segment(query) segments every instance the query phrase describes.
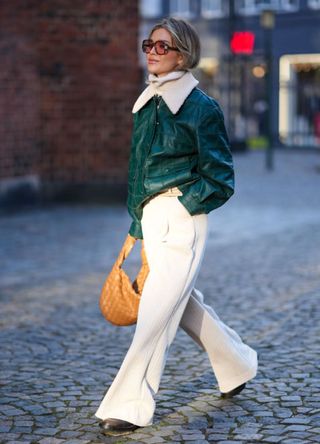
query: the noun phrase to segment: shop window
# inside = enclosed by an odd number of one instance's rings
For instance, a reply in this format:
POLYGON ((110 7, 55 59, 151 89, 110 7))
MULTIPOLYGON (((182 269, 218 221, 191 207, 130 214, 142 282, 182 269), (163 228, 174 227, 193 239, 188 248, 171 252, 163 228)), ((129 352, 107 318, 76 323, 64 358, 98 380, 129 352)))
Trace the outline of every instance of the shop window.
POLYGON ((140 0, 140 13, 142 17, 147 18, 153 18, 158 17, 162 15, 162 1, 160 0, 140 0))
POLYGON ((177 16, 183 18, 189 18, 192 16, 191 9, 190 0, 171 0, 170 3, 170 15, 177 16))
POLYGON ((280 80, 279 103, 279 132, 282 143, 289 146, 314 147, 320 147, 320 54, 303 54, 301 55, 289 55, 280 57, 280 80))
POLYGON ((220 17, 226 15, 227 11, 226 6, 227 8, 227 2, 223 2, 222 0, 202 0, 201 9, 202 16, 206 18, 211 18, 220 17))
POLYGON ((320 0, 308 0, 308 6, 313 9, 320 9, 320 0))

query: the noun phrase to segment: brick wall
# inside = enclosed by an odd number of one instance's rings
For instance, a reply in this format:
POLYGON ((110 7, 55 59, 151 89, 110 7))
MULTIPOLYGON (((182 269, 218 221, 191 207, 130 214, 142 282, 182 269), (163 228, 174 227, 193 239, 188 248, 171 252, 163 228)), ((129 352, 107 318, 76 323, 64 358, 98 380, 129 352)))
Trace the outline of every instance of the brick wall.
POLYGON ((138 20, 137 1, 127 0, 64 0, 32 1, 10 0, 10 2, 0 2, 0 83, 1 87, 0 104, 0 191, 7 190, 9 184, 20 183, 23 178, 31 178, 45 194, 53 196, 68 189, 78 190, 90 187, 103 187, 113 183, 124 184, 126 180, 127 162, 130 146, 131 122, 131 107, 139 91, 141 73, 138 68, 137 53, 138 20))

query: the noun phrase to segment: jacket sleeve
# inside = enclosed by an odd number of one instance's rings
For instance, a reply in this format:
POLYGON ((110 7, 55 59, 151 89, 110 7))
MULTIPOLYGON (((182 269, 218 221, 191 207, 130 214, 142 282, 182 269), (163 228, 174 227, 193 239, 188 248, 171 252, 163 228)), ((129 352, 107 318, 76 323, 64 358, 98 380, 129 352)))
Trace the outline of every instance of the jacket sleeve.
POLYGON ((224 204, 230 198, 234 192, 234 174, 232 158, 222 112, 218 106, 211 106, 209 113, 207 108, 205 115, 200 119, 198 127, 195 129, 197 142, 198 154, 198 158, 197 173, 199 177, 187 188, 183 190, 183 196, 178 197, 191 214, 208 213, 224 204))
POLYGON ((141 219, 142 215, 140 210, 138 209, 134 209, 131 204, 131 195, 132 191, 131 188, 134 178, 130 177, 130 172, 133 172, 132 171, 129 165, 128 189, 127 207, 129 213, 132 218, 132 222, 130 227, 129 230, 129 234, 134 237, 139 239, 143 239, 142 229, 141 224, 141 219))
POLYGON ((141 221, 137 220, 134 216, 129 230, 129 234, 133 237, 137 238, 138 239, 143 239, 142 229, 141 225, 141 221))

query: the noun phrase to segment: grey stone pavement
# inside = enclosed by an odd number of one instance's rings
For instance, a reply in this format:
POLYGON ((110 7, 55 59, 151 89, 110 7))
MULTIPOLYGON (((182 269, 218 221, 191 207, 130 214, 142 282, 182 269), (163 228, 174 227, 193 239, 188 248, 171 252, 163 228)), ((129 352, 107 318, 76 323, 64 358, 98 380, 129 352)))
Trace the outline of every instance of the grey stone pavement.
MULTIPOLYGON (((184 332, 179 331, 171 349, 157 398, 157 408, 153 425, 121 437, 105 437, 101 435, 94 414, 103 395, 114 376, 130 343, 134 327, 121 328, 108 325, 99 312, 98 299, 101 286, 127 232, 129 221, 125 207, 93 205, 49 207, 0 217, 1 254, 0 261, 0 333, 1 355, 0 394, 0 443, 78 444, 93 443, 277 443, 291 444, 320 442, 320 326, 320 152, 276 152, 274 172, 265 172, 263 153, 249 153, 235 156, 237 176, 237 193, 225 206, 210 214, 210 238, 197 286, 224 321, 237 330, 244 340, 258 351, 260 360, 259 374, 240 395, 230 400, 221 400, 207 356, 184 332)), ((129 272, 133 273, 137 265, 137 252, 128 265, 129 272)))

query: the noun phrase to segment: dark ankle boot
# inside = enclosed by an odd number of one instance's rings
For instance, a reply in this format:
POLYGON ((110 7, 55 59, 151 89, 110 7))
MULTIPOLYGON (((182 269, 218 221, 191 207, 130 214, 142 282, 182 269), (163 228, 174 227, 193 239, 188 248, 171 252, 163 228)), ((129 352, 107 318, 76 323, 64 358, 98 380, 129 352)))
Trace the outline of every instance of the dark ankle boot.
POLYGON ((123 420, 114 418, 107 418, 99 423, 100 428, 102 433, 105 434, 116 432, 117 434, 126 433, 133 431, 139 427, 139 426, 123 420))
POLYGON ((234 396, 238 394, 246 387, 246 383, 243 384, 228 392, 224 393, 221 392, 221 398, 226 399, 232 398, 234 396))

